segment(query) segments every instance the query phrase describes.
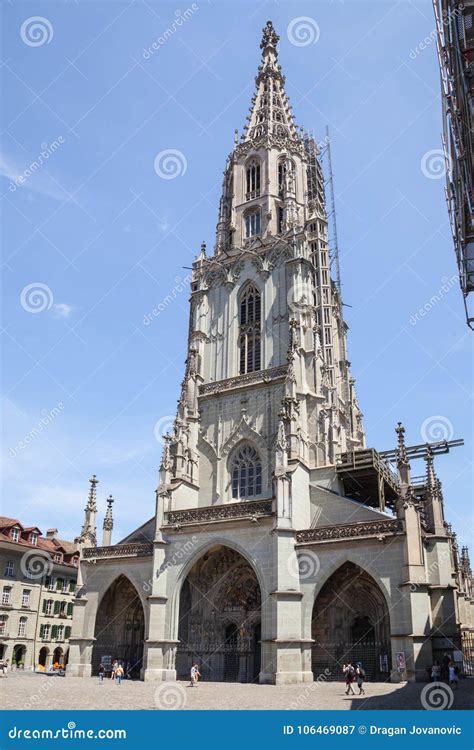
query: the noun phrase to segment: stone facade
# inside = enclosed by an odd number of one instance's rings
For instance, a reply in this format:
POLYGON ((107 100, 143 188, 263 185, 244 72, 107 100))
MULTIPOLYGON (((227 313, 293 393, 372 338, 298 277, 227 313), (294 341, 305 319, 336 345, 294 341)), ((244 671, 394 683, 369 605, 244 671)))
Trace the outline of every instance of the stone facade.
POLYGON ((313 681, 323 669, 329 678, 339 678, 344 659, 363 659, 373 679, 422 679, 441 649, 458 659, 463 639, 472 633, 471 573, 466 549, 459 557, 455 536, 444 520, 442 490, 434 471, 431 448, 426 447, 427 475, 422 485, 412 482, 403 428, 398 426, 397 471, 375 450, 368 450, 346 349, 346 331, 339 289, 331 278, 323 179, 316 142, 296 128, 277 57, 278 37, 269 21, 262 34, 262 55, 248 125, 226 163, 214 252, 209 258, 204 245, 193 266, 188 357, 173 434, 166 436, 154 517, 118 544, 96 547, 94 503, 89 503, 81 538, 81 585, 76 597, 69 674, 90 676, 100 659, 120 658, 148 681, 173 680, 186 674, 195 659, 210 680, 253 680, 276 684, 313 681), (115 617, 114 632, 108 629, 107 612, 115 617), (141 649, 136 635, 143 630, 141 649))

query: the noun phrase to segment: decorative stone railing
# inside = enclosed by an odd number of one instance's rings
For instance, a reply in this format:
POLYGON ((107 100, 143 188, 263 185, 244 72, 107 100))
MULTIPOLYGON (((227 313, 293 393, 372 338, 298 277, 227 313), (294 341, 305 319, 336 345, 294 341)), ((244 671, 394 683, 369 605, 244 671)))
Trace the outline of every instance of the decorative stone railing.
POLYGON ((208 506, 195 509, 170 511, 165 514, 165 521, 167 526, 180 527, 186 525, 199 525, 225 521, 246 519, 251 521, 262 517, 271 516, 273 513, 273 500, 263 500, 261 501, 244 501, 237 503, 222 505, 208 506))
POLYGON ((141 557, 148 556, 153 554, 153 545, 150 541, 146 543, 135 543, 121 544, 109 546, 86 548, 84 549, 82 554, 84 559, 108 558, 125 557, 141 557))
POLYGON ((300 531, 296 532, 296 541, 300 544, 306 544, 316 542, 326 542, 359 538, 376 537, 382 538, 388 535, 394 535, 400 533, 403 529, 402 522, 398 519, 389 519, 385 520, 361 522, 351 524, 320 527, 300 531))
POLYGON ((260 383, 266 384, 270 382, 282 379, 286 376, 287 366, 283 365, 277 367, 271 368, 267 370, 263 370, 209 383, 204 384, 199 387, 199 391, 200 395, 213 395, 222 392, 236 389, 250 385, 254 385, 260 383))

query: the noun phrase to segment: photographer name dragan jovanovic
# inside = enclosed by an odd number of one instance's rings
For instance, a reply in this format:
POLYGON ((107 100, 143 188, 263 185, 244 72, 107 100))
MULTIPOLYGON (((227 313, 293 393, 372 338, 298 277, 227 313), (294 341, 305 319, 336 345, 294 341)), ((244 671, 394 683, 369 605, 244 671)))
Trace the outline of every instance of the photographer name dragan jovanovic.
POLYGON ((390 727, 370 725, 369 732, 372 735, 379 734, 388 736, 403 735, 461 735, 462 731, 461 727, 454 725, 446 727, 426 726, 417 726, 413 725, 411 728, 403 727, 390 727))

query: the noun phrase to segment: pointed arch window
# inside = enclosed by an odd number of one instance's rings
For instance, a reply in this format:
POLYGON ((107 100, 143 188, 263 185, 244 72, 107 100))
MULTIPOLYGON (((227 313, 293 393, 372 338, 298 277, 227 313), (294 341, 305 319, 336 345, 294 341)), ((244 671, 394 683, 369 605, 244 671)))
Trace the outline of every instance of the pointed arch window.
POLYGON ((239 338, 240 360, 240 374, 244 374, 256 371, 261 369, 261 297, 259 292, 253 284, 249 284, 245 289, 240 299, 239 308, 239 338))
POLYGON ((262 469, 260 456, 255 449, 250 445, 244 445, 237 452, 232 461, 231 474, 232 472, 232 498, 237 499, 244 500, 256 497, 260 495, 262 491, 262 469))
POLYGON ((247 239, 260 235, 261 231, 261 214, 260 209, 256 209, 248 212, 245 216, 245 235, 247 239))
POLYGON ((252 160, 248 165, 246 171, 246 200, 250 200, 259 196, 260 194, 261 172, 260 164, 256 160, 252 160))

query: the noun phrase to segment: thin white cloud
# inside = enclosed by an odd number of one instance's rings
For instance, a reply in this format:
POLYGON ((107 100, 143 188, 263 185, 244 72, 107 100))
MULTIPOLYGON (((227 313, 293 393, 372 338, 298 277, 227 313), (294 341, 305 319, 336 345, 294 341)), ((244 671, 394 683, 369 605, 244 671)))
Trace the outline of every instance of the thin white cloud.
POLYGON ((12 194, 22 189, 36 193, 62 202, 68 198, 67 192, 53 179, 47 174, 45 169, 36 169, 33 173, 29 175, 34 161, 27 165, 22 169, 9 157, 4 154, 0 153, 0 176, 9 181, 9 184, 5 194, 12 194))
POLYGON ((71 314, 74 308, 66 303, 55 303, 53 306, 53 315, 58 318, 68 318, 71 314))

